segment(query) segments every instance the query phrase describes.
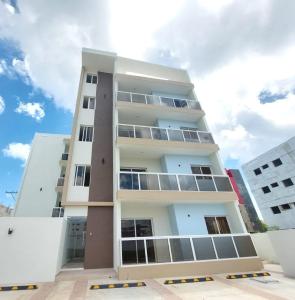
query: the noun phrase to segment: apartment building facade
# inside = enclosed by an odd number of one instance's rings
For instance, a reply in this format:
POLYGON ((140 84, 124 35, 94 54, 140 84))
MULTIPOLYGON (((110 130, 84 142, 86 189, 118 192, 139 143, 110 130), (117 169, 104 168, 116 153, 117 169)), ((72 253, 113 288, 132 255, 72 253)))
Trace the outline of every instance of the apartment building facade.
POLYGON ((277 226, 281 229, 295 228, 295 159, 295 137, 292 137, 291 139, 273 148, 243 165, 242 168, 266 224, 270 226, 277 226))
POLYGON ((237 169, 227 169, 226 172, 229 177, 232 184, 234 190, 237 194, 239 204, 239 208, 244 222, 249 233, 250 232, 256 232, 260 230, 260 226, 259 219, 251 198, 240 171, 237 169))
MULTIPOLYGON (((115 54, 88 49, 82 49, 82 66, 72 132, 61 151, 67 158, 60 161, 60 174, 55 189, 57 195, 52 203, 52 216, 63 218, 66 222, 65 237, 63 243, 63 263, 80 263, 85 268, 116 268, 119 278, 127 279, 256 270, 261 269, 262 265, 243 222, 237 203, 237 196, 219 158, 219 148, 209 131, 204 112, 198 101, 192 84, 186 71, 120 57, 115 54)), ((22 201, 20 195, 16 216, 22 201)))

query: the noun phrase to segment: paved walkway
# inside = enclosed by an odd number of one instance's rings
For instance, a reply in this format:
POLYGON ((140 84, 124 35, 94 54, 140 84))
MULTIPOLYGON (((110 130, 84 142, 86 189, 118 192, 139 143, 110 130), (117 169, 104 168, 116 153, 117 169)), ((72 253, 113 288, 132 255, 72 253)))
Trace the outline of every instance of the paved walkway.
POLYGON ((57 277, 55 283, 38 283, 39 289, 31 291, 18 291, 0 292, 0 299, 10 300, 14 299, 23 300, 65 300, 69 299, 73 300, 92 299, 151 299, 194 299, 235 300, 240 300, 247 299, 256 300, 260 299, 295 300, 295 279, 285 278, 279 265, 265 264, 265 270, 270 272, 272 276, 255 278, 238 279, 226 280, 226 274, 213 275, 214 281, 194 283, 185 283, 169 285, 163 285, 165 279, 145 280, 146 287, 125 288, 96 290, 90 290, 91 285, 104 283, 111 284, 119 282, 115 277, 115 272, 109 269, 99 270, 67 271, 61 272, 57 277))

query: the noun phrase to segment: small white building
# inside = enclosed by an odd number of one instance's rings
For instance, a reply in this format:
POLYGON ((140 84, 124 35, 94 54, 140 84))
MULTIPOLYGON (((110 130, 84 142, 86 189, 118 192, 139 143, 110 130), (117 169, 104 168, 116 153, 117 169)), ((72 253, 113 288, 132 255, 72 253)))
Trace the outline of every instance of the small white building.
POLYGON ((287 141, 273 148, 247 163, 242 166, 243 171, 258 205, 264 220, 267 225, 272 226, 277 226, 283 229, 295 228, 295 136, 287 141))

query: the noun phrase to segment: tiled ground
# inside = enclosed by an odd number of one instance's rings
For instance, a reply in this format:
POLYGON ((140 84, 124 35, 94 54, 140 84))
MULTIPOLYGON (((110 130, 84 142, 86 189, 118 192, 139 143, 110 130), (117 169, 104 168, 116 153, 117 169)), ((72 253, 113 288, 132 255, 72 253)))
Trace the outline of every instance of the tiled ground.
POLYGON ((228 300, 235 299, 241 300, 248 299, 276 299, 281 300, 286 299, 295 300, 295 279, 284 277, 279 265, 265 265, 265 270, 270 272, 272 276, 253 279, 237 279, 231 280, 225 279, 227 274, 213 275, 214 281, 210 282, 194 283, 187 283, 171 285, 162 285, 165 279, 145 280, 147 287, 94 290, 89 289, 92 284, 113 283, 119 282, 115 277, 115 273, 111 270, 94 270, 72 271, 65 271, 58 275, 54 283, 44 283, 38 284, 39 289, 32 291, 20 291, 0 292, 0 299, 10 300, 15 299, 23 300, 27 299, 34 300, 41 300, 45 299, 52 300, 64 300, 71 299, 76 300, 89 299, 123 299, 127 300, 136 299, 201 299, 211 299, 220 300, 224 299, 228 300))

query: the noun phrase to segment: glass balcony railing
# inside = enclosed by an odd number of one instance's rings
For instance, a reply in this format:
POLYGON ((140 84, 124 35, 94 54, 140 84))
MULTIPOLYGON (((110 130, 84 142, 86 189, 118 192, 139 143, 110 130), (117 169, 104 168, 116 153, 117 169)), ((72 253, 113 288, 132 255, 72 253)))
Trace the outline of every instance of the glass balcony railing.
POLYGON ((228 176, 218 175, 179 174, 161 173, 132 172, 120 172, 119 177, 119 189, 123 190, 166 191, 201 191, 224 192, 232 192, 233 189, 228 176))
POLYGON ((52 217, 63 217, 64 215, 64 208, 62 207, 54 207, 52 211, 52 217))
POLYGON ((129 238, 121 238, 121 259, 121 266, 129 265, 146 264, 168 263, 191 262, 209 260, 234 259, 249 257, 257 257, 257 254, 251 238, 249 234, 224 234, 220 235, 181 236, 156 236, 129 238))
POLYGON ((119 124, 118 127, 118 137, 140 138, 158 140, 178 141, 196 143, 208 143, 213 144, 215 143, 211 133, 202 131, 192 130, 170 129, 155 127, 141 126, 137 125, 119 124))
POLYGON ((117 93, 117 101, 120 101, 134 103, 149 104, 167 106, 165 107, 183 108, 201 110, 201 107, 199 102, 195 100, 183 99, 179 98, 165 97, 154 95, 127 92, 119 91, 117 93))
POLYGON ((59 177, 57 181, 57 186, 60 187, 64 186, 64 177, 59 177))

